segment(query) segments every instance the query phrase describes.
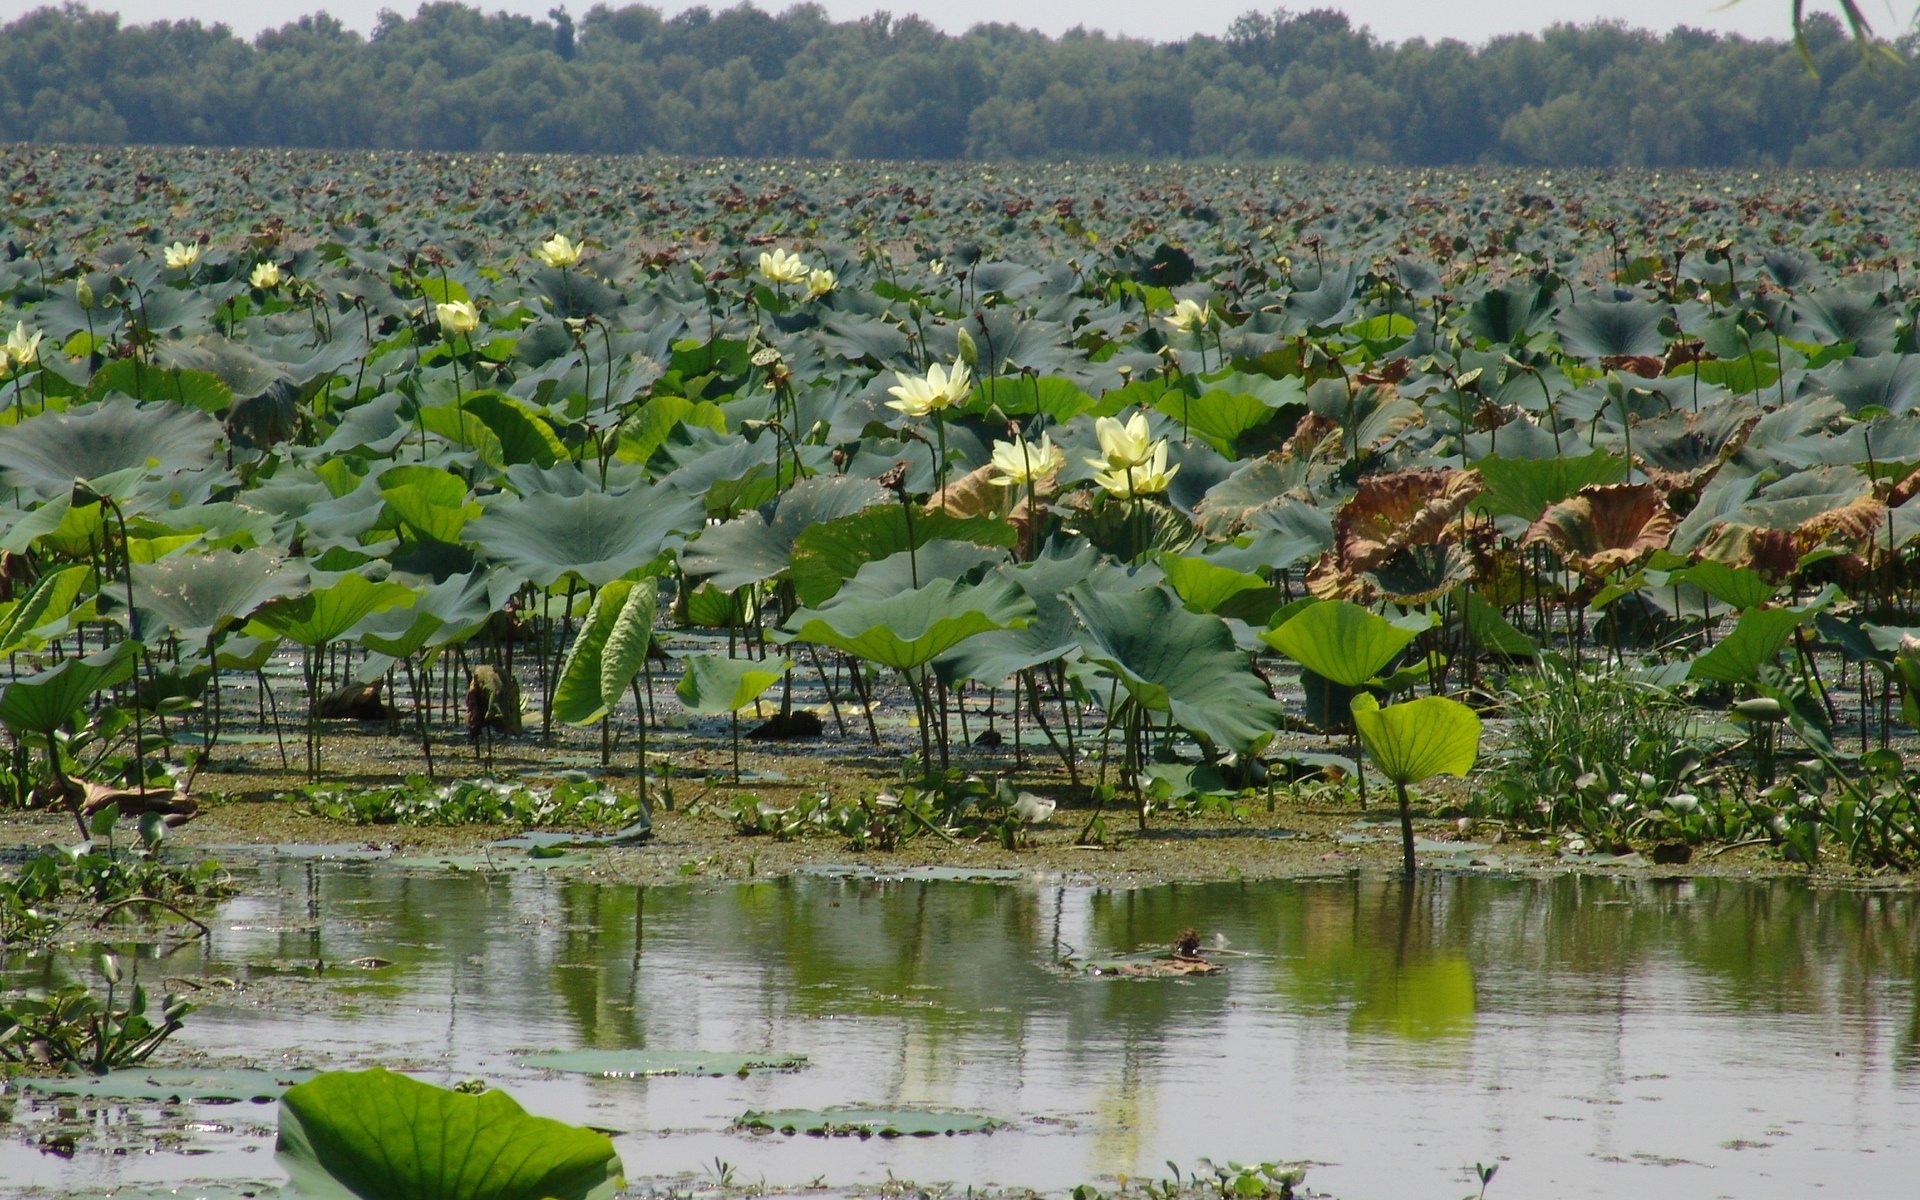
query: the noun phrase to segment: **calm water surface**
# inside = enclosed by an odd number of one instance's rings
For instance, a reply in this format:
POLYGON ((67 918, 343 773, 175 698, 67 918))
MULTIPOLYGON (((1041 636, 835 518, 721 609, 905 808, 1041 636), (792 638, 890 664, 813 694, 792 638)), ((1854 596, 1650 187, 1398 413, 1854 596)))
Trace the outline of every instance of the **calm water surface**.
MULTIPOLYGON (((637 889, 551 875, 411 875, 365 865, 289 861, 266 866, 217 915, 213 938, 137 964, 143 980, 227 976, 244 986, 208 994, 174 1045, 273 1067, 405 1064, 435 1083, 485 1076, 535 1112, 612 1129, 633 1183, 704 1172, 719 1157, 741 1182, 846 1184, 895 1178, 1058 1190, 1101 1177, 1164 1177, 1167 1161, 1310 1159, 1309 1184, 1346 1200, 1470 1193, 1471 1163, 1501 1161, 1490 1197, 1889 1197, 1910 1195, 1920 1171, 1920 908, 1912 896, 1718 880, 1424 878, 1409 894, 1393 879, 1142 888, 818 878, 637 889), (732 1133, 730 1123, 746 1109, 858 1104, 958 1106, 1012 1123, 992 1136, 862 1141, 732 1133), (807 1055, 806 1071, 725 1079, 600 1080, 520 1068, 516 1054, 587 1047, 774 1051, 807 1055), (1054 965, 1063 957, 1169 945, 1189 926, 1230 946, 1225 975, 1174 983, 1074 977, 1054 965), (342 965, 366 955, 396 964, 370 972, 342 965)), ((36 1149, 60 1102, 26 1096, 0 1135, 0 1196, 88 1193, 189 1180, 272 1180, 272 1105, 191 1105, 198 1128, 183 1144, 160 1135, 181 1122, 153 1105, 100 1108, 70 1161, 36 1149)), ((59 982, 87 959, 8 963, 8 982, 59 982)))

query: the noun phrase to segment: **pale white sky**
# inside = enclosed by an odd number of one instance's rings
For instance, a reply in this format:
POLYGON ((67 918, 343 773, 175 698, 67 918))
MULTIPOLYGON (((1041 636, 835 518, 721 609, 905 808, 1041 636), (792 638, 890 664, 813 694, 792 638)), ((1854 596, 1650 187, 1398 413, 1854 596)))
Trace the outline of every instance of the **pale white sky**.
MULTIPOLYGON (((1784 38, 1789 31, 1791 0, 1582 0, 1316 0, 1182 0, 872 0, 823 0, 823 7, 838 21, 874 12, 915 13, 954 33, 980 22, 1007 22, 1056 34, 1076 25, 1160 41, 1178 40, 1196 33, 1222 35, 1235 16, 1250 10, 1338 8, 1384 41, 1456 37, 1474 44, 1503 33, 1538 31, 1553 23, 1620 19, 1630 25, 1662 32, 1677 25, 1750 36, 1784 38)), ((128 25, 193 17, 205 23, 222 22, 247 38, 311 12, 325 10, 363 33, 371 29, 378 11, 388 7, 411 17, 419 0, 84 0, 93 9, 119 12, 128 25)), ((562 2, 578 19, 597 0, 481 0, 475 5, 488 13, 504 11, 541 17, 562 2)), ((1879 33, 1899 33, 1915 10, 1909 0, 1864 0, 1862 6, 1879 33)), ((47 5, 49 0, 0 0, 0 24, 47 5)), ((681 0, 657 0, 651 5, 669 16, 693 5, 681 0)), ((786 8, 792 0, 756 0, 756 6, 775 13, 786 8)), ((1807 0, 1807 11, 1837 11, 1835 0, 1807 0)), ((736 0, 707 0, 709 9, 720 12, 736 0)), ((606 0, 612 8, 624 7, 629 0, 606 0)))

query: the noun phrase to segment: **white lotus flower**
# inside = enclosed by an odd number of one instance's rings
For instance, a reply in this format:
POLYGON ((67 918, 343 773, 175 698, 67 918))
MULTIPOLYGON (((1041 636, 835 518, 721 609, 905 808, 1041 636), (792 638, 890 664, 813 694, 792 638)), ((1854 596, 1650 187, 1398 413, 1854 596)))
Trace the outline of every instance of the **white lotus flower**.
POLYGON ((550 268, 563 269, 576 265, 582 257, 582 247, 574 243, 564 235, 557 233, 533 251, 533 256, 539 261, 550 268))
POLYGON ((899 384, 887 390, 897 398, 886 405, 911 417, 922 418, 958 403, 969 394, 972 384, 971 373, 964 364, 956 362, 950 374, 943 364, 936 363, 930 366, 924 377, 895 372, 899 384))
POLYGON ((759 257, 759 270, 761 275, 771 282, 778 284, 803 283, 808 279, 809 267, 799 255, 777 248, 769 252, 762 252, 759 257))
POLYGON ((458 335, 469 335, 479 327, 479 315, 475 306, 469 301, 460 300, 436 304, 435 310, 438 323, 446 333, 458 335))
POLYGON ((1131 499, 1141 496, 1164 492, 1179 469, 1178 464, 1168 469, 1166 439, 1153 442, 1144 462, 1113 467, 1095 473, 1094 482, 1116 499, 1131 499))
POLYGON ((1095 431, 1101 450, 1101 456, 1087 458, 1086 463, 1098 469, 1119 470, 1144 464, 1150 455, 1152 444, 1146 413, 1138 411, 1124 423, 1113 417, 1096 418, 1095 431))
POLYGON ((197 243, 188 243, 177 241, 163 250, 165 265, 173 269, 189 269, 199 262, 202 250, 197 243))
POLYGON ((807 291, 806 298, 812 300, 827 295, 837 287, 837 278, 833 271, 824 268, 810 271, 806 278, 807 291))
POLYGON ((250 283, 255 289, 270 290, 279 286, 282 281, 282 274, 278 264, 271 262, 261 262, 252 269, 249 278, 250 283))
POLYGON ((19 322, 8 338, 3 351, 0 356, 10 360, 14 366, 30 366, 38 360, 39 346, 44 335, 40 332, 35 332, 29 338, 24 322, 19 322))
POLYGON ((1183 298, 1177 301, 1173 313, 1163 318, 1164 322, 1178 332, 1192 332, 1206 327, 1212 319, 1210 302, 1203 304, 1188 298, 1183 298))
POLYGON ((1064 466, 1065 456, 1062 450, 1051 442, 1049 435, 1043 434, 1038 443, 1028 443, 1024 438, 1016 437, 1012 442, 996 441, 992 448, 991 462, 997 474, 989 478, 993 484, 1005 486, 1019 486, 1044 479, 1064 466))

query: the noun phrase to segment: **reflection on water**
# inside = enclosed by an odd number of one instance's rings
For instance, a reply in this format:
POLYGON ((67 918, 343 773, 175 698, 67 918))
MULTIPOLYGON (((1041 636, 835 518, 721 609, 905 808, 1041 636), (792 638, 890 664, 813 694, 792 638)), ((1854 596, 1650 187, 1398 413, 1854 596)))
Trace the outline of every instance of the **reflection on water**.
MULTIPOLYGON (((1102 1176, 1160 1176, 1168 1160, 1310 1158, 1310 1183, 1347 1200, 1470 1192, 1470 1163, 1503 1160, 1496 1196, 1796 1196, 1820 1184, 1860 1196, 1903 1195, 1920 1163, 1919 909, 1913 896, 1720 881, 1423 879, 1409 892, 1394 879, 1183 886, 1136 890, 804 878, 747 884, 637 888, 541 875, 409 875, 349 863, 268 866, 214 921, 215 937, 139 965, 143 977, 231 977, 245 986, 197 1011, 176 1042, 216 1055, 315 1067, 401 1061, 441 1084, 482 1075, 544 1114, 612 1129, 634 1180, 699 1172, 719 1156, 746 1182, 914 1180, 1063 1188, 1102 1176), (1014 1122, 994 1136, 865 1142, 735 1134, 727 1126, 742 1110, 842 1103, 957 1106, 1014 1122), (807 1054, 813 1066, 799 1074, 720 1079, 590 1080, 518 1068, 525 1051, 584 1047, 774 1051, 807 1054), (1053 966, 1062 958, 1169 945, 1187 928, 1225 939, 1225 975, 1171 983, 1071 977, 1053 966)), ((269 1107, 217 1110, 234 1132, 193 1140, 213 1153, 43 1156, 30 1145, 54 1106, 26 1098, 0 1151, 0 1196, 103 1189, 133 1180, 273 1178, 269 1107)), ((151 1145, 136 1118, 113 1113, 96 1127, 96 1144, 151 1145)), ((8 982, 59 980, 86 958, 8 965, 8 982)))

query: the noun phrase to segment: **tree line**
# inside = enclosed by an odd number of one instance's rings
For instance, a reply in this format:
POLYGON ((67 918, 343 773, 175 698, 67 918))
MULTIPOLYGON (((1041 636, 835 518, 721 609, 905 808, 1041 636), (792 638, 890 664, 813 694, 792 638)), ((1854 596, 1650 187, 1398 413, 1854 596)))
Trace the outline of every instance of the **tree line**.
MULTIPOLYGON (((451 3, 426 3, 411 20, 387 10, 366 37, 321 13, 243 40, 225 26, 186 21, 134 25, 74 3, 29 12, 1 29, 0 136, 30 141, 397 149, 957 159, 1196 158, 1399 164, 1906 166, 1920 164, 1920 67, 1861 51, 1835 19, 1817 15, 1806 22, 1804 47, 1682 29, 1661 36, 1612 23, 1561 26, 1473 45, 1454 40, 1384 43, 1334 10, 1247 12, 1222 34, 1160 44, 1077 29, 1055 38, 1007 24, 982 24, 952 36, 915 17, 835 22, 815 3, 771 14, 747 4, 664 16, 652 7, 595 5, 577 21, 561 6, 544 21, 451 3)), ((1894 46, 1911 59, 1920 42, 1911 35, 1894 46)))

